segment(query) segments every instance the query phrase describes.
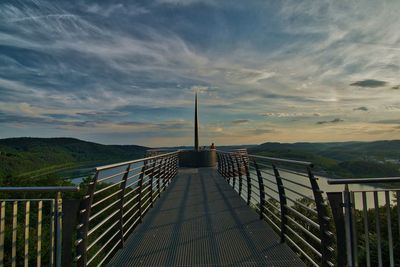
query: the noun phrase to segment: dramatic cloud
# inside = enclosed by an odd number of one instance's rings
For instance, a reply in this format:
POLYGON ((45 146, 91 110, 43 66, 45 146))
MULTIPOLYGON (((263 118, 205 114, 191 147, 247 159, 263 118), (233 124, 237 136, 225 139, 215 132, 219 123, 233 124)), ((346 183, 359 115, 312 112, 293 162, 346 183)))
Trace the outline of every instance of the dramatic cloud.
POLYGON ((233 120, 232 123, 235 124, 246 124, 250 122, 250 120, 244 119, 240 119, 236 120, 233 120))
POLYGON ((335 118, 335 119, 328 121, 318 121, 317 124, 333 124, 345 121, 339 118, 335 118))
POLYGON ((240 143, 259 143, 267 141, 296 141, 366 139, 389 139, 398 138, 399 131, 389 124, 379 132, 373 131, 377 121, 395 121, 399 119, 400 30, 400 18, 394 10, 400 10, 400 1, 341 2, 333 1, 281 1, 147 0, 110 2, 100 1, 3 0, 0 5, 0 138, 25 135, 38 136, 72 136, 105 143, 134 143, 157 146, 190 144, 192 140, 194 90, 198 92, 202 142, 207 144, 213 141, 225 144, 240 143), (368 111, 369 116, 350 110, 368 111), (330 124, 319 128, 318 124, 330 124), (321 123, 315 124, 316 116, 321 123))
POLYGON ((360 106, 362 107, 355 108, 352 110, 357 111, 368 111, 368 108, 364 106, 360 106))
POLYGON ((350 84, 351 86, 368 87, 374 88, 377 87, 382 87, 388 84, 386 83, 388 82, 378 80, 370 79, 365 79, 367 80, 363 80, 355 82, 350 84))

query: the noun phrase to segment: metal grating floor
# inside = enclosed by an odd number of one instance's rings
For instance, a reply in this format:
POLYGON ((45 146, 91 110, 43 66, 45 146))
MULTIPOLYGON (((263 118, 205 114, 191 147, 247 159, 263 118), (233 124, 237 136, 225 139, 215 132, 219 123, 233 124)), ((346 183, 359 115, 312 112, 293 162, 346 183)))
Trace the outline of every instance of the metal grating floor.
POLYGON ((134 267, 139 266, 297 266, 305 266, 296 254, 285 244, 279 244, 279 237, 266 222, 260 220, 257 213, 249 208, 239 196, 213 168, 201 168, 197 169, 180 169, 179 174, 145 217, 142 224, 134 231, 125 243, 125 247, 116 254, 109 265, 115 267, 130 266, 134 267))

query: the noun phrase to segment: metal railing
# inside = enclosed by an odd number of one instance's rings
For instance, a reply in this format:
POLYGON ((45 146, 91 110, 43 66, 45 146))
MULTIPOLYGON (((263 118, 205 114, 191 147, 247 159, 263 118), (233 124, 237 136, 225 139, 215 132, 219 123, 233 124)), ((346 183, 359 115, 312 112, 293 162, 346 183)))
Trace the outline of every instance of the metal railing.
POLYGON ((78 266, 103 266, 108 262, 118 249, 122 248, 127 237, 140 222, 156 200, 176 175, 178 166, 178 151, 137 160, 95 168, 97 169, 88 186, 87 193, 84 197, 80 208, 76 242, 77 252, 76 260, 78 266))
POLYGON ((388 178, 339 179, 332 179, 327 182, 330 184, 343 184, 344 188, 343 192, 328 192, 327 195, 331 206, 336 228, 337 242, 342 245, 337 247, 338 266, 392 266, 400 266, 400 183, 400 177, 392 177, 388 178), (380 189, 350 190, 352 184, 366 184, 373 183, 384 184, 397 182, 398 187, 389 189, 380 189))
POLYGON ((76 218, 75 215, 79 205, 79 200, 62 199, 62 193, 71 192, 77 192, 80 187, 0 187, 0 192, 2 196, 0 200, 0 266, 58 266, 69 266, 72 261, 72 234, 73 230, 72 225, 76 218), (4 197, 12 194, 12 198, 4 197))
POLYGON ((331 225, 327 207, 317 182, 318 178, 313 175, 313 165, 308 162, 297 161, 252 155, 248 155, 244 149, 239 151, 229 152, 217 151, 218 163, 218 171, 248 204, 256 209, 262 219, 266 220, 280 235, 281 242, 285 242, 295 250, 308 265, 315 266, 333 266, 333 255, 332 240, 334 236, 330 229, 331 225))

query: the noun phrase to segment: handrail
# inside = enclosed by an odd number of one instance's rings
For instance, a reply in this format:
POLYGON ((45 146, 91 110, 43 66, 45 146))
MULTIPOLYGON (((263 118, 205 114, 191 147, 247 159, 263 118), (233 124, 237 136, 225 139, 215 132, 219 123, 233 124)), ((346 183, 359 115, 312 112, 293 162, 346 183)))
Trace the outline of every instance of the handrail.
MULTIPOLYGON (((262 156, 260 155, 248 154, 248 156, 250 156, 254 158, 262 159, 271 161, 276 162, 288 163, 293 164, 309 166, 313 166, 313 164, 312 162, 302 161, 287 159, 278 158, 262 156)), ((225 151, 217 150, 217 152, 229 154, 238 154, 238 152, 232 151, 225 151)))
POLYGON ((332 185, 343 184, 360 184, 379 183, 396 182, 400 182, 400 177, 382 177, 378 178, 365 178, 339 179, 328 179, 328 184, 332 185))
POLYGON ((312 170, 313 164, 309 162, 268 157, 237 152, 217 151, 218 165, 218 171, 240 196, 259 213, 260 219, 264 219, 278 230, 281 237, 281 242, 288 242, 301 256, 304 261, 310 265, 327 267, 333 265, 332 248, 331 227, 327 209, 322 194, 312 170), (291 184, 288 179, 281 177, 280 171, 284 172, 289 168, 293 168, 295 164, 299 172, 291 172, 296 182, 291 184), (243 175, 246 175, 245 190, 248 196, 242 196, 240 187, 236 188, 235 180, 243 175), (293 229, 298 229, 299 225, 308 233, 302 236, 294 232, 293 229), (308 193, 303 194, 298 192, 296 187, 301 183, 308 193), (271 168, 274 172, 264 172, 265 168, 271 168), (307 209, 311 209, 307 205, 316 207, 311 213, 307 209), (319 243, 309 237, 318 237, 319 243), (293 201, 300 194, 301 200, 293 201), (289 206, 287 199, 292 200, 289 206), (304 208, 307 207, 306 214, 304 208), (233 160, 239 158, 241 160, 233 160), (268 205, 272 205, 273 209, 268 205), (265 214, 269 214, 266 218, 265 214))
POLYGON ((0 192, 5 193, 20 193, 25 192, 34 193, 31 198, 25 196, 21 198, 17 196, 10 198, 4 197, 0 197, 0 267, 9 260, 12 266, 27 266, 34 261, 37 266, 67 267, 72 266, 72 239, 74 235, 77 214, 80 200, 76 199, 63 198, 63 193, 72 192, 77 192, 81 189, 77 186, 43 186, 41 187, 0 187, 0 192), (40 193, 51 193, 51 196, 42 197, 34 196, 40 193), (24 242, 24 246, 17 246, 17 242, 21 238, 24 242), (23 258, 17 257, 17 255, 23 255, 23 258), (25 226, 20 228, 20 224, 25 226))
POLYGON ((45 187, 0 187, 0 192, 77 192, 80 190, 80 186, 49 186, 45 187))
POLYGON ((118 163, 107 165, 102 166, 98 167, 95 168, 95 171, 101 171, 114 168, 123 166, 125 165, 139 163, 139 162, 155 160, 160 158, 172 155, 178 153, 178 151, 174 151, 174 152, 167 153, 154 156, 130 161, 118 163))
POLYGON ((336 237, 338 245, 337 252, 338 266, 359 266, 359 263, 366 263, 366 266, 398 266, 400 259, 395 255, 399 240, 395 234, 396 230, 400 235, 400 188, 388 188, 384 189, 378 188, 372 189, 350 190, 349 184, 364 184, 377 183, 400 182, 400 177, 385 177, 381 178, 335 179, 329 179, 328 184, 344 184, 344 190, 340 192, 327 192, 327 194, 336 227, 336 237), (396 216, 397 212, 397 226, 392 217, 396 216), (382 244, 387 244, 387 248, 383 248, 382 244), (359 250, 363 251, 360 258, 359 250), (384 251, 389 254, 384 255, 384 251), (385 228, 386 233, 382 232, 385 228))
POLYGON ((174 152, 103 166, 95 168, 95 173, 88 185, 87 191, 80 207, 77 240, 81 240, 76 244, 77 254, 76 259, 78 267, 99 266, 106 262, 121 248, 131 232, 142 220, 146 213, 160 195, 168 186, 177 174, 179 150, 174 152), (98 245, 93 248, 93 240, 98 245), (157 182, 156 188, 152 185, 157 182))

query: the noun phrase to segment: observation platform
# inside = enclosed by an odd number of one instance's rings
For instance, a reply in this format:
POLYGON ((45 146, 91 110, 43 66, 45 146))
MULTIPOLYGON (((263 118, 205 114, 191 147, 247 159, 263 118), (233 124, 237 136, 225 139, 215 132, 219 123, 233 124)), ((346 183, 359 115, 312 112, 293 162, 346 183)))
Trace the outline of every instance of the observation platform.
POLYGON ((160 198, 144 217, 142 222, 128 238, 125 242, 123 249, 119 250, 107 265, 112 267, 133 266, 306 266, 292 249, 285 243, 280 243, 280 236, 274 232, 267 222, 261 220, 255 210, 249 208, 247 204, 216 170, 216 168, 180 168, 177 175, 160 198))

